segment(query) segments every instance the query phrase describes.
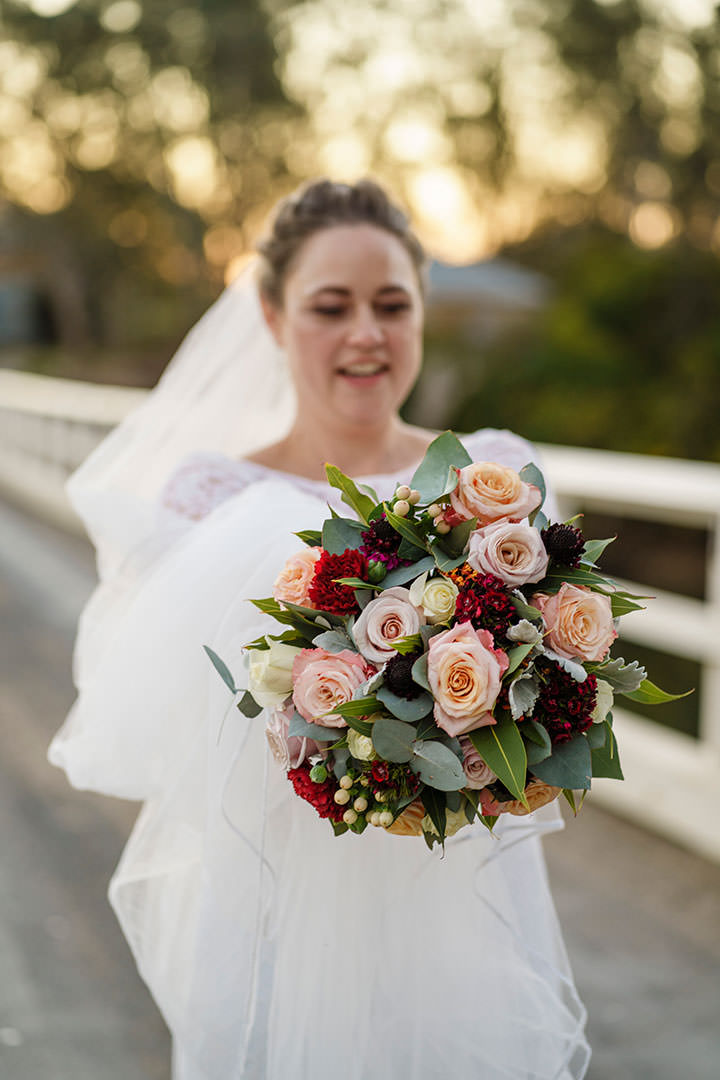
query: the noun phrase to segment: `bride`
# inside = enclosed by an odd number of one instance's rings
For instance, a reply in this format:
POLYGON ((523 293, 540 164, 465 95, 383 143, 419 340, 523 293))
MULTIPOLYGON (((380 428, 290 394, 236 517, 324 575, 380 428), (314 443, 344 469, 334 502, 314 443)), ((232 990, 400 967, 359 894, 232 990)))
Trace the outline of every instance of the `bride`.
MULTIPOLYGON (((584 1010, 575 992, 545 875, 539 837, 563 826, 555 803, 524 818, 501 817, 493 837, 478 823, 447 841, 445 852, 375 829, 338 839, 295 793, 265 744, 263 719, 241 716, 202 652, 207 643, 230 663, 237 686, 247 685, 241 645, 271 627, 246 598, 268 596, 283 561, 299 547, 294 530, 319 527, 336 495, 323 481, 326 460, 388 496, 411 476, 434 434, 401 422, 398 411, 420 371, 425 257, 405 218, 373 181, 347 185, 320 180, 281 203, 255 266, 231 286, 186 340, 148 402, 108 438, 72 478, 68 490, 98 549, 100 584, 81 619, 75 661, 78 700, 49 751, 75 786, 144 801, 142 811, 110 886, 110 898, 140 969, 172 1031, 174 1080, 550 1080, 582 1078, 588 1063, 584 1010)), ((493 460, 519 469, 534 456, 531 445, 507 431, 484 429, 462 438, 473 460, 493 460)))

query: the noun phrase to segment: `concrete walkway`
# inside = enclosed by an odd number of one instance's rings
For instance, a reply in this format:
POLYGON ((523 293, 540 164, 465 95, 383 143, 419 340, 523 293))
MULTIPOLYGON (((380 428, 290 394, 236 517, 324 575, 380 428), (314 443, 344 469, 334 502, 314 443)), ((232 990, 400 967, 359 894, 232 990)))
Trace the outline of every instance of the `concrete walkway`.
MULTIPOLYGON (((69 663, 76 617, 93 584, 92 560, 87 546, 0 504, 0 679, 0 820, 4 822, 0 868, 0 1079, 5 1080, 169 1080, 169 1048, 167 1031, 137 973, 105 898, 107 883, 137 809, 130 804, 72 791, 62 774, 45 763, 46 746, 73 699, 69 663)), ((597 809, 589 802, 564 833, 547 839, 545 847, 556 900, 578 986, 589 1010, 589 1037, 595 1053, 587 1080, 717 1080, 720 1076, 720 868, 597 809)))

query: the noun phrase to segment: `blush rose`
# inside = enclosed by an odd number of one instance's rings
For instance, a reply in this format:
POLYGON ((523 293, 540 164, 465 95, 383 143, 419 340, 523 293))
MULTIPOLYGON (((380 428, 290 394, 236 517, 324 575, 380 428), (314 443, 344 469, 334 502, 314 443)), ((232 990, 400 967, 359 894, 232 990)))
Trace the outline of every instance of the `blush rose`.
POLYGON ((459 470, 458 485, 450 496, 452 508, 463 521, 476 517, 480 526, 501 520, 521 520, 541 505, 542 497, 539 488, 523 481, 514 469, 491 462, 472 463, 459 470))
POLYGON ((475 748, 469 737, 461 736, 459 741, 463 754, 463 767, 467 781, 467 787, 478 790, 483 788, 497 779, 496 775, 486 763, 475 748))
POLYGON ((333 707, 344 704, 351 700, 356 689, 374 673, 375 669, 365 662, 361 656, 349 650, 333 653, 321 648, 302 649, 295 658, 292 671, 294 706, 307 721, 328 727, 339 728, 348 726, 340 714, 332 714, 333 707))
POLYGON ((480 727, 496 723, 491 711, 499 694, 502 677, 508 666, 508 656, 501 650, 495 649, 492 635, 486 630, 476 630, 470 622, 464 622, 431 638, 429 643, 428 664, 428 679, 435 699, 434 714, 436 723, 451 736, 457 736, 480 727))
POLYGON ((492 574, 511 587, 540 581, 546 575, 549 559, 539 531, 533 527, 516 522, 495 522, 473 532, 470 536, 467 561, 471 567, 479 572, 492 574))
POLYGON ((571 659, 578 657, 583 661, 598 661, 604 658, 617 635, 613 622, 610 597, 583 587, 564 582, 555 595, 536 594, 530 602, 542 612, 545 626, 544 636, 546 644, 561 656, 571 659))
POLYGON ((318 547, 307 547, 293 555, 287 560, 283 569, 275 581, 272 592, 273 597, 281 603, 288 602, 301 606, 310 607, 309 586, 313 579, 315 566, 322 553, 322 549, 318 547))
POLYGON ((409 589, 397 586, 387 589, 379 596, 369 602, 355 623, 353 633, 358 648, 363 657, 374 663, 381 664, 398 655, 391 643, 406 637, 418 633, 420 626, 425 625, 427 620, 422 610, 411 602, 409 589))
POLYGON ((275 709, 271 711, 270 717, 266 725, 266 738, 274 758, 282 767, 284 771, 297 768, 311 755, 319 753, 325 755, 326 749, 315 741, 307 738, 288 735, 289 722, 294 710, 292 705, 284 709, 275 709))

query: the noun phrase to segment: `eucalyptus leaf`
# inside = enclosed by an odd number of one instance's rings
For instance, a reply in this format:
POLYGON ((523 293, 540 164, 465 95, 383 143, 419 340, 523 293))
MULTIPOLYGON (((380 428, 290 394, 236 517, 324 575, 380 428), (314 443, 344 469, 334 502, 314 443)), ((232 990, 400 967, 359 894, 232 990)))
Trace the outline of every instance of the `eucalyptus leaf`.
POLYGON ((237 708, 248 718, 253 718, 259 715, 263 710, 263 706, 259 705, 249 691, 245 691, 237 704, 237 708))
POLYGON ((217 672, 233 695, 239 691, 235 686, 233 677, 229 669, 223 660, 209 647, 203 644, 203 648, 217 672))
POLYGON ((411 486, 420 492, 420 501, 424 506, 432 503, 453 491, 457 484, 456 468, 462 468, 472 463, 472 459, 458 438, 449 430, 438 436, 429 446, 422 461, 411 480, 411 486))
POLYGON ((417 722, 433 711, 433 698, 429 693, 423 693, 413 699, 408 700, 395 694, 386 686, 382 686, 376 693, 377 698, 396 718, 409 723, 417 722))
POLYGON ((458 758, 449 748, 434 740, 418 740, 414 745, 414 752, 409 762, 410 767, 426 785, 441 791, 459 790, 464 787, 467 781, 462 765, 458 758))
POLYGON ((624 779, 620 764, 616 738, 609 724, 596 725, 605 729, 605 741, 600 747, 596 747, 591 750, 591 757, 592 777, 599 778, 624 779))
POLYGON ((399 559, 407 560, 414 564, 418 563, 426 556, 427 552, 426 546, 420 547, 414 542, 410 542, 407 538, 402 538, 397 552, 399 559))
POLYGON ((389 572, 383 580, 377 587, 383 590, 402 585, 414 580, 423 573, 434 568, 435 562, 432 556, 427 555, 417 562, 412 565, 403 567, 399 567, 394 570, 389 572))
POLYGON ((288 724, 288 737, 308 738, 318 742, 333 742, 337 740, 339 732, 337 728, 333 729, 308 722, 295 710, 288 724))
POLYGON ((417 659, 413 665, 411 671, 411 676, 413 680, 427 691, 431 692, 431 688, 428 679, 428 653, 425 653, 417 659))
POLYGON ((549 733, 545 727, 537 721, 532 719, 528 719, 522 723, 521 732, 525 739, 545 749, 550 753, 552 749, 552 744, 549 733))
POLYGON ((451 529, 450 533, 438 539, 437 543, 438 547, 442 550, 452 559, 456 559, 465 552, 469 538, 471 534, 477 526, 477 518, 473 517, 455 526, 451 529))
POLYGON ((607 738, 607 728, 605 722, 594 723, 585 731, 585 736, 591 749, 599 749, 605 745, 607 738))
POLYGON ((391 717, 379 716, 373 725, 372 730, 372 739, 376 752, 385 760, 396 763, 405 763, 410 761, 413 755, 413 748, 417 735, 416 730, 412 725, 391 717))
POLYGON ((463 800, 460 791, 448 791, 446 794, 446 802, 447 810, 454 813, 460 810, 463 800))
POLYGON ((469 732, 469 737, 477 752, 515 798, 525 802, 524 792, 527 767, 527 753, 518 726, 506 713, 493 725, 488 725, 469 732))
POLYGON ((349 750, 344 746, 333 751, 333 773, 338 781, 347 772, 347 763, 350 755, 349 750))
POLYGON ((541 531, 547 527, 549 523, 549 520, 543 511, 539 508, 530 514, 529 519, 529 523, 539 531, 541 531))
MULTIPOLYGON (((546 483, 542 472, 535 463, 531 462, 523 467, 519 473, 521 480, 538 488, 541 495, 541 499, 537 509, 541 510, 546 498, 546 483)), ((531 524, 533 514, 529 519, 531 524)))
POLYGON ((435 542, 431 546, 432 553, 437 567, 440 571, 447 573, 461 566, 465 563, 466 559, 465 555, 461 554, 455 557, 448 554, 442 549, 439 542, 435 542))
POLYGON ((361 535, 363 528, 362 524, 353 520, 340 517, 333 517, 325 521, 322 531, 322 546, 329 554, 341 554, 348 549, 357 550, 363 542, 361 535))
POLYGON ((568 741, 556 744, 551 755, 545 759, 533 765, 532 773, 542 781, 561 788, 565 787, 580 790, 589 788, 592 776, 590 747, 584 735, 579 734, 568 741))
POLYGON ((532 771, 533 766, 549 757, 552 749, 541 746, 534 742, 526 743, 527 760, 528 768, 532 771))

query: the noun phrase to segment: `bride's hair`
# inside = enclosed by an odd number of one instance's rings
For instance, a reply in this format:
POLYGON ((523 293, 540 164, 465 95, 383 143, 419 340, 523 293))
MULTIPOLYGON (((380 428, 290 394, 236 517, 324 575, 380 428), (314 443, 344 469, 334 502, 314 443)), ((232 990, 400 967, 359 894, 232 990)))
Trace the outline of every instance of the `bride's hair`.
POLYGON ((269 234, 256 246, 260 256, 259 287, 264 296, 278 306, 282 305, 284 282, 292 261, 307 239, 316 232, 337 225, 368 224, 384 230, 395 236, 406 250, 416 270, 421 287, 424 291, 425 252, 411 229, 406 215, 389 197, 380 185, 368 178, 349 184, 322 179, 311 182, 280 202, 273 218, 269 234))

